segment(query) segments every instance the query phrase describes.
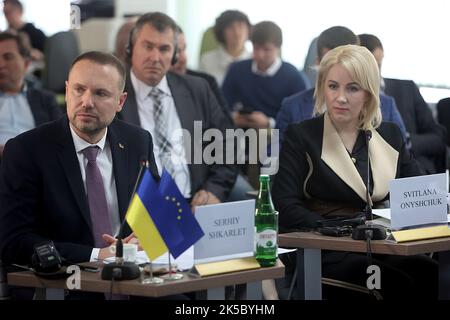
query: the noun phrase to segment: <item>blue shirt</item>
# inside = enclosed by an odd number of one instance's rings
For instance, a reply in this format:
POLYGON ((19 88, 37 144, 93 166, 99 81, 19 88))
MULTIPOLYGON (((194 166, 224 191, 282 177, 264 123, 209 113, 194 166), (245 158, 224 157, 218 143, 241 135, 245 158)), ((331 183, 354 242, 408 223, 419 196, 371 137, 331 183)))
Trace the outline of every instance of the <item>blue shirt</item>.
POLYGON ((12 95, 0 93, 0 145, 4 145, 8 140, 24 132, 35 128, 35 121, 26 96, 26 88, 19 93, 12 95))

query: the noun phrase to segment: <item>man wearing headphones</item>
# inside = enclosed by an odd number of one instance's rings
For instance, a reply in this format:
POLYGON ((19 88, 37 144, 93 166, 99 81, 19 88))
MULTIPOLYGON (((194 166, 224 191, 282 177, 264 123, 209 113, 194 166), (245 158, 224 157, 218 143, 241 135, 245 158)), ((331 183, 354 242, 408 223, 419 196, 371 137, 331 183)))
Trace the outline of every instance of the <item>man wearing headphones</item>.
MULTIPOLYGON (((200 78, 179 75, 168 71, 172 65, 176 63, 177 53, 177 25, 171 18, 161 12, 152 12, 140 17, 130 34, 127 56, 130 69, 125 91, 129 94, 119 118, 123 120, 140 126, 150 132, 154 138, 154 151, 159 173, 161 173, 163 166, 171 174, 184 197, 191 200, 191 206, 219 203, 226 199, 236 179, 237 171, 235 165, 227 165, 215 162, 211 165, 206 165, 204 147, 208 144, 203 142, 203 131, 210 129, 218 129, 225 138, 225 129, 233 127, 221 109, 207 82, 200 78), (188 134, 183 138, 181 131, 188 134)), ((224 155, 223 150, 216 150, 216 159, 217 153, 224 155)))

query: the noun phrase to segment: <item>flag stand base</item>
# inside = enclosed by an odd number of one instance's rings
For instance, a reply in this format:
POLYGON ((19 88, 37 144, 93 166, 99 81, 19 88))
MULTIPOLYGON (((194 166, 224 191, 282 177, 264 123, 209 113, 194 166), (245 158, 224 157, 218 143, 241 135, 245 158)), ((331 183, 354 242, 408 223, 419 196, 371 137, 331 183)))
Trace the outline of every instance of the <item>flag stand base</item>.
POLYGON ((140 277, 140 272, 139 268, 135 263, 131 262, 124 262, 121 264, 116 263, 112 263, 104 265, 101 276, 102 280, 112 280, 113 276, 118 268, 120 271, 120 276, 116 275, 113 280, 132 280, 136 279, 140 277))

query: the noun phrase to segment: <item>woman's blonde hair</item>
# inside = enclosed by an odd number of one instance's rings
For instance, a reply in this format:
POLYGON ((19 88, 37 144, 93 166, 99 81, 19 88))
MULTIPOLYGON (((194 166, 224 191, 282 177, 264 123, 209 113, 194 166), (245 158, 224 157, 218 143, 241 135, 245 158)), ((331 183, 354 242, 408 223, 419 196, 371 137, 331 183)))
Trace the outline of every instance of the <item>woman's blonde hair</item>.
POLYGON ((314 115, 322 115, 327 110, 324 93, 326 82, 326 78, 331 68, 335 65, 339 65, 345 68, 349 73, 353 81, 359 85, 364 90, 369 94, 368 99, 361 112, 357 129, 368 130, 376 128, 381 124, 382 118, 380 108, 380 100, 379 96, 380 86, 380 76, 378 67, 375 59, 372 53, 364 47, 356 45, 340 46, 328 52, 321 61, 314 94, 315 100, 314 115))

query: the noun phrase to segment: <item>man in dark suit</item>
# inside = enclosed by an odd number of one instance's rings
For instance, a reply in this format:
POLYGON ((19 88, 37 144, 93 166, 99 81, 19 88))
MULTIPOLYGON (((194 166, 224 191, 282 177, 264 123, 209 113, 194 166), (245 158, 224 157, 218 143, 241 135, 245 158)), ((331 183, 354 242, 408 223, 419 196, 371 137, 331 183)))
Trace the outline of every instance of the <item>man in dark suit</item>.
MULTIPOLYGON (((420 93, 419 89, 413 81, 387 78, 382 78, 381 89, 386 95, 392 96, 395 100, 399 111, 404 121, 407 130, 410 136, 412 152, 427 174, 431 174, 445 172, 445 154, 446 150, 445 137, 445 130, 436 122, 428 105, 420 93)), ((367 48, 374 55, 381 71, 382 61, 385 55, 381 41, 376 36, 369 34, 360 34, 361 45, 367 48)))
POLYGON ((4 32, 0 34, 0 155, 7 140, 25 131, 29 130, 42 124, 59 118, 62 114, 62 109, 58 106, 54 96, 49 92, 35 88, 34 82, 24 80, 29 62, 29 51, 23 41, 22 37, 8 32, 4 32))
MULTIPOLYGON (((33 253, 33 247, 43 241, 52 240, 60 254, 70 263, 93 261, 111 256, 109 248, 118 232, 125 215, 142 160, 149 160, 152 175, 158 179, 153 153, 152 138, 148 132, 115 119, 115 114, 121 110, 127 95, 123 92, 126 73, 125 69, 118 59, 111 55, 98 52, 87 52, 78 57, 72 65, 66 87, 67 116, 22 134, 8 141, 5 147, 0 172, 0 259, 5 263, 29 264, 33 253)), ((128 227, 124 235, 131 233, 128 227)))
POLYGON ((203 133, 209 129, 218 129, 224 138, 226 129, 232 127, 218 103, 207 82, 200 78, 168 72, 176 59, 177 25, 171 18, 161 12, 147 13, 140 17, 130 35, 128 58, 130 65, 130 75, 127 79, 126 88, 128 98, 122 111, 118 116, 123 120, 138 125, 151 132, 155 140, 155 157, 160 173, 164 166, 172 176, 183 195, 188 199, 192 198, 190 206, 218 203, 226 199, 235 181, 237 171, 235 166, 223 164, 215 161, 207 165, 204 158, 207 143, 203 141, 203 133), (184 138, 179 132, 188 133, 184 138))

